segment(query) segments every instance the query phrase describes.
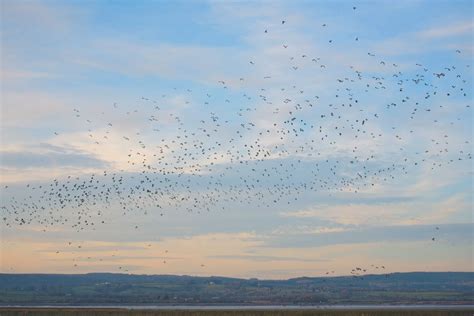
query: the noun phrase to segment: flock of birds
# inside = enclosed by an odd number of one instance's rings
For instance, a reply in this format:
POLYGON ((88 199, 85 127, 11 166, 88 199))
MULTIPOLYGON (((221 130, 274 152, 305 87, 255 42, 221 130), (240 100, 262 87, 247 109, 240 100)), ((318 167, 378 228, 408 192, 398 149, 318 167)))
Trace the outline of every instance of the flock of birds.
MULTIPOLYGON (((464 77, 470 65, 457 64, 430 68, 421 64, 403 65, 378 58, 376 53, 368 52, 365 57, 378 71, 360 70, 355 64, 331 73, 331 62, 280 43, 281 55, 288 51, 287 62, 277 66, 287 70, 282 74, 268 73, 260 77, 261 69, 255 70, 262 60, 249 59, 245 76, 219 80, 214 90, 175 89, 156 98, 140 97, 135 108, 115 103, 98 115, 87 116, 87 112, 75 107, 72 114, 87 132, 91 150, 98 153, 107 149, 107 144, 118 144, 121 149, 120 166, 110 164, 108 169, 88 175, 71 175, 55 179, 48 183, 28 183, 23 187, 21 197, 10 193, 8 184, 3 187, 2 216, 5 226, 41 225, 45 231, 59 225, 79 231, 94 229, 107 223, 106 210, 125 216, 151 214, 165 216, 167 212, 181 211, 198 213, 224 210, 230 205, 237 207, 274 208, 289 207, 306 194, 322 193, 327 194, 368 192, 427 167, 432 170, 444 168, 461 161, 472 159, 468 136, 460 142, 457 135, 451 136, 449 131, 455 131, 464 111, 470 111, 469 80, 464 77), (322 88, 298 82, 282 84, 281 78, 295 78, 312 73, 326 81, 322 88), (428 129, 436 131, 420 151, 410 140, 428 129), (378 150, 382 145, 389 148, 389 156, 378 150), (171 102, 179 94, 179 106, 171 102), (442 114, 449 110, 455 113, 453 117, 442 114), (130 128, 129 122, 139 122, 130 128)), ((368 270, 357 267, 350 272, 355 276, 362 276, 368 270)), ((53 138, 62 137, 62 132, 55 132, 53 138)), ((265 29, 263 33, 268 34, 273 30, 265 29)), ((281 21, 280 28, 289 23, 281 21)), ((462 55, 458 49, 453 55, 462 55)))

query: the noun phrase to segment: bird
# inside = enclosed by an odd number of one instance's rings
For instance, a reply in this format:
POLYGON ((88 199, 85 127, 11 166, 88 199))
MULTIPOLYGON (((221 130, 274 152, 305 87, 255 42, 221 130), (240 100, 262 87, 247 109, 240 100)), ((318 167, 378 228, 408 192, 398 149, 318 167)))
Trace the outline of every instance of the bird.
MULTIPOLYGON (((1 206, 3 222, 8 226, 39 226, 46 231, 61 225, 78 233, 102 229, 118 218, 125 220, 138 217, 147 222, 165 221, 170 212, 186 215, 212 216, 228 209, 249 207, 257 209, 294 209, 310 196, 332 199, 334 192, 351 198, 414 176, 417 169, 439 170, 471 160, 470 143, 452 139, 461 134, 468 141, 469 137, 457 119, 469 114, 470 83, 459 60, 434 65, 414 59, 407 72, 395 57, 371 58, 383 54, 378 51, 365 53, 363 40, 353 49, 355 63, 336 65, 332 57, 316 56, 316 51, 282 37, 264 47, 273 51, 275 47, 284 58, 263 60, 258 56, 244 57, 238 62, 258 66, 237 68, 231 75, 216 67, 206 84, 184 82, 182 87, 163 87, 146 95, 139 95, 129 104, 121 100, 105 106, 93 114, 87 114, 90 109, 76 106, 69 114, 86 139, 81 147, 95 157, 111 155, 118 162, 99 166, 100 172, 85 170, 79 177, 72 173, 56 178, 52 175, 41 185, 30 182, 21 186, 22 193, 15 196, 14 187, 2 186, 8 193, 1 206), (390 144, 390 154, 380 155, 380 144, 390 144), (432 141, 425 140, 423 135, 429 130, 435 130, 432 141), (450 106, 450 115, 444 114, 451 101, 460 106, 450 106)), ((147 228, 131 220, 125 227, 134 235, 147 228)), ((349 273, 360 278, 371 268, 357 266, 349 273)), ((54 135, 65 135, 68 130, 53 125, 54 135)), ((64 241, 78 251, 88 246, 64 241)), ((337 45, 321 44, 335 51, 343 40, 338 38, 337 45)), ((349 37, 347 50, 352 53, 353 37, 349 37)), ((385 270, 386 263, 373 269, 385 270)), ((64 152, 74 151, 66 146, 64 152)))

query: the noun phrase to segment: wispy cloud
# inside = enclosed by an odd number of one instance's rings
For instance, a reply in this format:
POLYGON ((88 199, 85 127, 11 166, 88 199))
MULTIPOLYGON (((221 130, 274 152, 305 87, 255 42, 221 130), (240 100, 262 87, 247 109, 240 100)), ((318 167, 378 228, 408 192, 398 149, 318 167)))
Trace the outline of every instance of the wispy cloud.
MULTIPOLYGON (((180 184, 160 196, 131 194, 129 202, 140 195, 143 208, 123 214, 120 198, 104 203, 98 201, 86 214, 105 223, 78 232, 69 226, 79 214, 73 207, 56 210, 56 215, 69 221, 63 226, 26 225, 2 229, 2 249, 6 260, 1 269, 15 267, 20 271, 67 272, 127 269, 143 273, 219 274, 233 276, 281 277, 322 274, 332 267, 344 275, 354 263, 369 264, 380 259, 393 263, 393 269, 463 269, 472 265, 470 250, 472 172, 470 166, 471 125, 466 100, 459 75, 471 80, 471 70, 463 64, 471 57, 473 24, 469 16, 470 3, 443 4, 419 1, 360 3, 355 11, 351 3, 275 2, 184 2, 185 10, 161 10, 162 2, 139 2, 133 6, 106 6, 101 2, 2 1, 2 127, 1 178, 3 194, 28 198, 26 183, 38 182, 45 187, 54 178, 78 177, 81 182, 106 170, 123 179, 127 192, 136 185, 144 166, 163 166, 147 173, 149 184, 161 181, 180 184), (263 158, 245 154, 249 145, 257 144, 271 154, 263 158), (239 180, 261 180, 258 185, 235 188, 239 180), (170 202, 184 195, 189 199, 181 208, 170 202), (65 241, 82 242, 82 248, 68 247, 65 241), (185 157, 194 151, 193 168, 185 157), (440 79, 431 74, 442 70, 446 76, 440 79), (412 85, 414 76, 424 79, 412 85), (204 202, 189 210, 194 201, 204 202), (299 137, 286 137, 297 131, 299 137), (213 118, 217 124, 209 131, 213 118), (436 232, 437 243, 430 242, 436 232)), ((37 215, 50 224, 53 209, 37 215)))
POLYGON ((70 149, 62 148, 58 150, 47 148, 49 149, 38 147, 39 151, 35 152, 31 150, 23 151, 0 151, 0 161, 5 168, 16 168, 20 169, 25 168, 45 168, 70 167, 74 166, 78 167, 95 168, 104 168, 108 165, 102 161, 83 152, 78 152, 70 149))
MULTIPOLYGON (((403 33, 391 38, 385 39, 374 43, 373 50, 381 54, 388 56, 403 56, 420 54, 435 51, 443 51, 450 50, 454 55, 455 49, 460 49, 468 45, 472 52, 472 40, 469 35, 473 32, 474 25, 472 21, 463 21, 441 26, 434 26, 430 28, 419 30, 419 31, 403 33)), ((469 51, 463 53, 469 55, 469 51)))
POLYGON ((453 36, 468 35, 473 33, 474 27, 474 21, 464 21, 459 23, 442 26, 435 27, 418 32, 417 35, 422 38, 432 39, 434 38, 455 37, 453 36))

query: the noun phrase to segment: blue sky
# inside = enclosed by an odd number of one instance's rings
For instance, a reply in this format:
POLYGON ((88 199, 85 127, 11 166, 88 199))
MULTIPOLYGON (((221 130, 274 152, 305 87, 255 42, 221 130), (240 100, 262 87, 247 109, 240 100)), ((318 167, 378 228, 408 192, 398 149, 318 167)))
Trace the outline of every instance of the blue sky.
MULTIPOLYGON (((305 275, 321 275, 332 269, 339 275, 349 274, 354 265, 384 264, 389 271, 434 270, 472 271, 472 56, 473 42, 472 1, 457 1, 171 1, 1 1, 2 102, 1 127, 2 218, 2 272, 57 272, 118 271, 119 265, 134 273, 166 273, 281 278, 305 275), (107 224, 78 231, 69 225, 44 226, 47 210, 36 213, 29 225, 19 225, 9 207, 18 201, 34 201, 40 197, 30 187, 49 186, 52 180, 89 179, 91 174, 118 174, 129 187, 140 184, 140 156, 160 164, 176 187, 162 196, 164 208, 157 209, 147 201, 139 208, 122 216, 118 199, 89 206, 84 215, 95 221, 104 218, 107 224), (251 144, 272 152, 271 158, 236 163, 235 157, 254 150, 251 144), (185 136, 209 149, 206 154, 171 142, 185 136), (189 205, 172 203, 175 195, 197 198, 201 207, 188 211, 189 205), (195 174, 178 157, 193 152, 201 169, 195 174), (298 135, 280 133, 294 123, 284 123, 294 114, 298 135)), ((70 205, 60 210, 52 210, 52 218, 75 218, 77 211, 70 205)), ((104 176, 103 184, 110 185, 110 178, 104 176)))

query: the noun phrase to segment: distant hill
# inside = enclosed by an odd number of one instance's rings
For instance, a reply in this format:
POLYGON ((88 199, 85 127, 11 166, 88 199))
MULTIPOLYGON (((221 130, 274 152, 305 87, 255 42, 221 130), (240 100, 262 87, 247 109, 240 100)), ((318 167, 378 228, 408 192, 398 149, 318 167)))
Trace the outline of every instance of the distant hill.
POLYGON ((285 280, 267 280, 218 277, 204 277, 165 275, 138 275, 103 273, 75 274, 0 274, 0 305, 167 305, 171 304, 208 305, 262 305, 301 304, 306 305, 325 304, 474 304, 474 272, 412 272, 410 273, 395 273, 384 275, 368 275, 361 277, 346 276, 340 277, 304 277, 285 280))

